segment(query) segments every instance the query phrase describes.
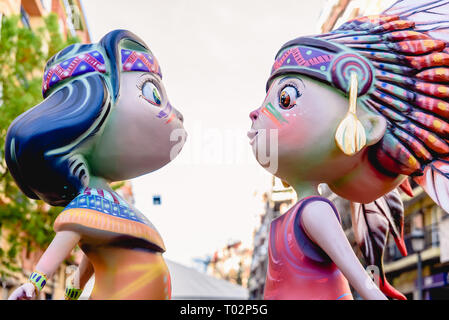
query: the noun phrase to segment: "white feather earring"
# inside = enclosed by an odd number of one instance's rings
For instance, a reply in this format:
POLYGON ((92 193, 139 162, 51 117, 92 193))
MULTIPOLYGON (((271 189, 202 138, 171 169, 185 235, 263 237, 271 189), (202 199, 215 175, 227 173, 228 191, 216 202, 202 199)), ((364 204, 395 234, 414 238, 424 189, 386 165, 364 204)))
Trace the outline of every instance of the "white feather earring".
POLYGON ((347 155, 352 155, 360 151, 366 144, 366 135, 365 130, 362 124, 358 119, 356 113, 358 89, 358 80, 356 72, 351 72, 349 98, 349 110, 344 118, 338 126, 335 136, 335 140, 338 147, 347 155))

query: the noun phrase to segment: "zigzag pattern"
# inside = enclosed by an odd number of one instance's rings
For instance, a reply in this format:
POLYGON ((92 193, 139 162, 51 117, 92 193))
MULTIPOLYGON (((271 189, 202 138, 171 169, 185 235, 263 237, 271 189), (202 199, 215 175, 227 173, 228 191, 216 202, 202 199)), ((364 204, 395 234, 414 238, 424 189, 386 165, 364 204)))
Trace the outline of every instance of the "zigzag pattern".
POLYGON ((99 51, 95 50, 87 53, 83 53, 71 58, 65 60, 48 69, 44 74, 42 88, 43 96, 45 92, 58 83, 68 78, 88 73, 95 72, 106 73, 106 67, 103 56, 99 51))
POLYGON ((272 73, 280 68, 285 67, 293 67, 297 66, 312 67, 319 65, 326 65, 326 69, 330 61, 332 60, 333 56, 324 52, 322 52, 314 48, 315 49, 302 48, 295 47, 287 50, 276 60, 274 64, 272 69, 272 73), (307 59, 304 58, 305 55, 310 55, 311 57, 307 59), (302 49, 307 52, 301 52, 302 49))
POLYGON ((122 70, 125 72, 134 71, 138 71, 149 72, 154 73, 158 75, 162 78, 160 67, 155 57, 153 57, 146 53, 136 51, 121 49, 122 63, 122 70))

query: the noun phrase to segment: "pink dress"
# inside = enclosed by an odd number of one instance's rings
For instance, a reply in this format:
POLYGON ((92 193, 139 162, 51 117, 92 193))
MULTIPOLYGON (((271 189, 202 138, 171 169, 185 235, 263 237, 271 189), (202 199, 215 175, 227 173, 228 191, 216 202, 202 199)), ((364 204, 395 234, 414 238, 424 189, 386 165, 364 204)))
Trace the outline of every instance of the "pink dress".
POLYGON ((289 300, 353 300, 348 282, 344 276, 323 250, 308 237, 301 224, 301 215, 305 205, 313 201, 325 201, 331 205, 340 222, 340 217, 333 203, 324 197, 312 196, 301 200, 286 213, 273 220, 270 227, 269 244, 269 260, 264 295, 264 299, 289 300))

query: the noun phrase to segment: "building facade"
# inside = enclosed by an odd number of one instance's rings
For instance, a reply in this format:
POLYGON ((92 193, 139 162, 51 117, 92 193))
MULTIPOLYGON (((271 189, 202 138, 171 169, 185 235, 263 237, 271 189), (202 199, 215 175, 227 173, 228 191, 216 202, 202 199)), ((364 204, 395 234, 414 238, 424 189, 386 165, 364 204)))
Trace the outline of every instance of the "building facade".
POLYGON ((247 288, 252 254, 252 249, 244 246, 241 241, 235 241, 216 251, 208 263, 206 269, 206 273, 217 278, 225 280, 237 285, 247 288))
POLYGON ((23 26, 34 29, 44 25, 43 17, 52 12, 58 16, 61 34, 73 37, 77 36, 83 44, 91 41, 86 19, 85 17, 81 0, 0 0, 0 16, 20 15, 23 26))
POLYGON ((404 225, 404 238, 408 253, 407 257, 402 257, 395 245, 393 239, 389 239, 388 247, 385 253, 384 259, 386 275, 392 285, 402 292, 409 299, 418 299, 419 295, 417 279, 418 280, 417 270, 418 255, 413 248, 411 231, 415 229, 424 229, 424 249, 421 253, 422 267, 422 296, 424 300, 449 299, 449 287, 448 283, 449 261, 448 235, 449 227, 449 215, 433 202, 421 188, 415 185, 413 198, 404 195, 405 218, 404 225))

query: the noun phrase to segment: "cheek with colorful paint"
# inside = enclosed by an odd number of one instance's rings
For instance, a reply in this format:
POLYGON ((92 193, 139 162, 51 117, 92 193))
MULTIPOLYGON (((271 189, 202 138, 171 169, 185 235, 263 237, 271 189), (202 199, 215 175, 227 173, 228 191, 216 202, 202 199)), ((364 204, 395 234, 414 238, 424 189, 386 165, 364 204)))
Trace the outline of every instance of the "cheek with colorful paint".
POLYGON ((250 117, 253 121, 253 123, 251 131, 255 133, 264 130, 276 130, 279 134, 284 132, 291 128, 291 124, 295 122, 295 118, 299 116, 301 108, 299 100, 305 88, 303 83, 299 78, 291 77, 283 77, 273 82, 269 89, 266 97, 261 107, 250 114, 250 117))
POLYGON ((138 92, 138 96, 145 101, 149 103, 148 107, 149 106, 155 113, 156 118, 160 119, 164 124, 168 124, 174 120, 178 115, 178 118, 182 119, 179 112, 176 112, 168 100, 162 83, 154 74, 148 73, 144 73, 139 79, 137 83, 138 92))
POLYGON ((348 103, 346 98, 335 90, 319 82, 303 76, 293 75, 287 75, 275 79, 270 86, 268 93, 261 107, 251 112, 252 126, 248 133, 255 157, 261 165, 264 159, 268 157, 277 157, 278 168, 276 175, 281 178, 286 179, 290 176, 309 178, 313 172, 320 172, 342 155, 335 142, 335 132, 338 125, 347 112, 348 103), (271 133, 275 132, 274 138, 271 133))
POLYGON ((332 135, 334 129, 345 110, 346 105, 340 108, 339 104, 346 103, 344 99, 336 101, 333 97, 328 94, 328 90, 304 77, 294 76, 285 76, 275 79, 271 85, 262 106, 258 109, 251 112, 250 117, 253 121, 251 129, 248 134, 251 139, 250 143, 257 148, 262 143, 269 143, 270 131, 277 131, 279 155, 306 152, 310 149, 315 149, 317 145, 334 146, 332 135), (263 131, 268 139, 260 139, 263 131))
POLYGON ((159 63, 155 57, 148 52, 142 52, 125 49, 121 49, 122 71, 125 72, 143 72, 139 78, 137 84, 138 91, 138 96, 153 106, 157 118, 162 120, 166 124, 172 122, 175 118, 179 118, 182 122, 183 119, 180 113, 173 108, 166 97, 167 97, 162 81, 162 75, 159 63))
POLYGON ((92 157, 92 166, 99 176, 108 177, 111 181, 128 179, 157 170, 171 161, 180 152, 187 136, 183 126, 183 116, 169 102, 161 80, 157 75, 147 72, 140 73, 136 72, 124 72, 121 76, 120 96, 107 123, 101 138, 97 141, 95 151, 92 157))

